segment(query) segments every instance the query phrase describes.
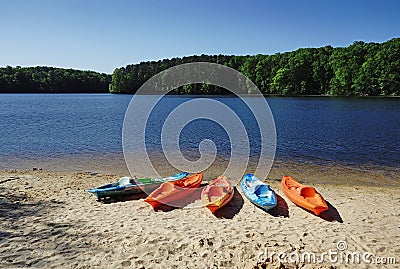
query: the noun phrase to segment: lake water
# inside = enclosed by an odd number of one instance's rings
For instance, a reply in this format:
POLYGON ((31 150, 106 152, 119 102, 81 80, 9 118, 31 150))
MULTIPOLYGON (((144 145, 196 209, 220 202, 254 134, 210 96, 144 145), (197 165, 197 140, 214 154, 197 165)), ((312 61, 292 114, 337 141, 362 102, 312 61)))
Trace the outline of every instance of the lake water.
MULTIPOLYGON (((276 126, 277 138, 276 159, 283 161, 320 164, 330 163, 357 166, 400 167, 400 98, 381 98, 271 97, 266 99, 271 107, 276 126)), ((1 94, 0 99, 0 169, 9 169, 20 168, 26 164, 26 160, 59 160, 58 164, 68 170, 74 171, 74 167, 68 167, 68 162, 62 162, 69 158, 83 156, 107 156, 114 154, 121 156, 122 148, 121 135, 125 112, 132 95, 92 94, 1 94)), ((197 158, 199 143, 205 139, 211 139, 216 145, 219 157, 230 156, 230 145, 228 135, 222 127, 212 121, 203 119, 191 122, 183 129, 179 140, 181 150, 187 158, 197 158)), ((156 153, 162 152, 160 136, 164 119, 176 106, 194 97, 169 96, 163 99, 151 114, 151 123, 146 130, 146 144, 149 150, 156 153)), ((231 97, 209 97, 221 102, 232 108, 243 121, 249 136, 251 148, 251 156, 256 158, 260 152, 260 135, 256 121, 240 99, 231 97)), ((107 162, 105 157, 101 162, 107 162)), ((94 161, 89 158, 86 162, 94 161)), ((140 98, 152 98, 144 96, 140 98)))

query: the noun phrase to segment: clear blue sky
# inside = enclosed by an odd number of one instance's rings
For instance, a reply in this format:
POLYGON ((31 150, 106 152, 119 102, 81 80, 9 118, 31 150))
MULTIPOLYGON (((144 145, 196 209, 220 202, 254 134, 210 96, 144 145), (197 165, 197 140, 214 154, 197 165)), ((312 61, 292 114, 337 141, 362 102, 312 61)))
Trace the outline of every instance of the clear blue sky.
POLYGON ((143 61, 200 54, 230 54, 242 55, 263 53, 268 54, 294 50, 301 47, 318 47, 326 45, 339 46, 348 46, 356 40, 382 42, 400 35, 400 1, 336 0, 329 1, 321 0, 244 1, 210 0, 158 0, 127 1, 117 0, 0 0, 0 66, 31 66, 42 65, 89 70, 112 73, 114 68, 143 61))

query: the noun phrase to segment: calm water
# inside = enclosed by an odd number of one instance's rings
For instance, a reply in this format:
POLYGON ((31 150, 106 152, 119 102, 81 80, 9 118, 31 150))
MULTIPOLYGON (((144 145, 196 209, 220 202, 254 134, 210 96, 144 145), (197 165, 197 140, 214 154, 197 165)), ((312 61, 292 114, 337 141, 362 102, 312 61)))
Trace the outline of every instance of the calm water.
MULTIPOLYGON (((352 165, 365 165, 395 167, 400 167, 400 98, 328 98, 304 97, 289 98, 273 97, 267 99, 274 116, 277 134, 277 159, 285 161, 320 163, 336 163, 352 165)), ((125 111, 132 96, 128 95, 92 94, 40 94, 34 95, 26 94, 16 95, 3 93, 0 97, 0 169, 12 169, 25 159, 60 158, 83 155, 102 155, 122 152, 121 134, 125 111)), ((187 125, 181 132, 180 147, 186 158, 198 155, 198 144, 204 139, 209 139, 215 142, 219 156, 227 156, 231 153, 228 135, 222 127, 210 120, 196 120, 187 125)), ((160 133, 165 117, 178 105, 192 98, 186 97, 167 97, 162 100, 152 113, 146 130, 146 143, 149 150, 157 152, 161 151, 160 133)), ((260 149, 260 134, 255 121, 250 112, 239 99, 228 97, 216 97, 215 99, 224 103, 235 110, 244 123, 249 135, 252 156, 258 156, 260 149)))

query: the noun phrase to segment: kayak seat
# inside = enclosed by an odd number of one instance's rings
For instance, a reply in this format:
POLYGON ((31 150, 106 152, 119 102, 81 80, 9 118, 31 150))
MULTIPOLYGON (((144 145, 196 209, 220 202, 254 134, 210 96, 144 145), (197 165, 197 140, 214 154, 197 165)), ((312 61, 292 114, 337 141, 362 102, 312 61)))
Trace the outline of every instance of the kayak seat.
POLYGON ((300 191, 300 195, 306 198, 314 197, 316 194, 316 192, 314 188, 310 187, 303 187, 300 191))
POLYGON ((163 184, 162 189, 164 191, 169 192, 167 191, 172 191, 175 187, 175 185, 169 182, 167 182, 163 184))
POLYGON ((206 194, 209 201, 209 202, 213 202, 221 198, 224 194, 228 193, 229 192, 225 189, 227 188, 216 186, 212 186, 212 187, 208 189, 208 190, 203 193, 206 194))
POLYGON ((264 197, 269 196, 270 190, 267 186, 263 185, 261 185, 261 186, 257 188, 254 192, 254 194, 260 197, 264 197))
POLYGON ((216 195, 219 196, 217 195, 222 195, 228 192, 225 191, 225 188, 221 187, 217 187, 215 186, 211 188, 210 188, 208 193, 209 193, 210 196, 216 195))

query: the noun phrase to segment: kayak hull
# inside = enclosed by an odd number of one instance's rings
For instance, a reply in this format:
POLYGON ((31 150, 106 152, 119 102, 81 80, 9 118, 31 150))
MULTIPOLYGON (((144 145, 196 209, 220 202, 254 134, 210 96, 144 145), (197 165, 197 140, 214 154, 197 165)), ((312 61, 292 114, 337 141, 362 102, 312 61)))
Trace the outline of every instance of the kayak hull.
POLYGON ((304 185, 298 182, 290 176, 284 176, 282 179, 281 186, 282 190, 287 197, 294 203, 299 206, 317 215, 327 210, 328 210, 328 206, 326 202, 322 196, 316 191, 316 189, 310 186, 304 185))
POLYGON ((173 181, 181 179, 189 174, 186 172, 182 172, 172 176, 164 178, 155 178, 157 179, 149 178, 121 178, 120 181, 108 184, 87 190, 90 193, 92 193, 99 199, 110 197, 115 197, 129 195, 133 195, 138 194, 144 192, 148 193, 151 192, 157 188, 163 183, 169 181, 173 181), (121 184, 121 179, 128 179, 128 184, 121 184))
POLYGON ((153 209, 158 207, 163 204, 179 207, 180 206, 179 201, 187 197, 193 193, 200 186, 203 177, 202 173, 198 173, 186 177, 176 181, 166 182, 162 184, 147 197, 144 201, 150 204, 153 208, 153 209))
POLYGON ((263 182, 252 174, 245 174, 241 182, 241 188, 243 193, 250 202, 266 211, 267 211, 277 206, 277 200, 276 195, 273 189, 268 185, 263 182))
POLYGON ((202 204, 210 210, 213 214, 219 209, 223 207, 229 203, 232 199, 234 195, 234 188, 226 176, 220 176, 214 180, 206 187, 202 191, 201 196, 202 204))

